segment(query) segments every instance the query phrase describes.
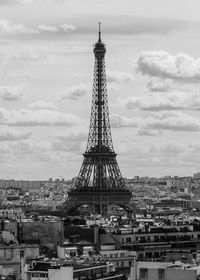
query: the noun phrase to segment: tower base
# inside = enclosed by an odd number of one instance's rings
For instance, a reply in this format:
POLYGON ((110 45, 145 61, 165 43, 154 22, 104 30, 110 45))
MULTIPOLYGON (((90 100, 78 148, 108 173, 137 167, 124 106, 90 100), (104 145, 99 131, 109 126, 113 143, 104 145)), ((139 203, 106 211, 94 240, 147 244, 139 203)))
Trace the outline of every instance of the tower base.
POLYGON ((131 191, 129 189, 117 188, 109 188, 111 189, 101 188, 101 189, 93 187, 83 187, 81 188, 69 190, 71 191, 68 194, 70 200, 74 201, 74 204, 78 206, 85 205, 91 205, 93 210, 100 214, 107 214, 108 209, 110 204, 117 205, 124 207, 128 206, 129 203, 131 199, 132 195, 131 191))

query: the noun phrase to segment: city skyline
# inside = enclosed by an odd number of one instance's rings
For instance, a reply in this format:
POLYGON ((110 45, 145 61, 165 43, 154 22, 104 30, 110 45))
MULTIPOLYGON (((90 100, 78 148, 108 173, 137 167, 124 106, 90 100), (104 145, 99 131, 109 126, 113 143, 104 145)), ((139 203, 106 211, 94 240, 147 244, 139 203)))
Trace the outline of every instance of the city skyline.
POLYGON ((190 5, 185 1, 168 1, 167 5, 155 0, 153 5, 145 1, 127 1, 127 5, 119 1, 96 1, 86 0, 83 5, 81 1, 43 0, 39 3, 29 0, 0 0, 0 57, 1 61, 0 74, 1 78, 0 93, 1 104, 0 109, 0 178, 31 179, 29 180, 61 177, 70 178, 77 176, 82 159, 82 153, 85 151, 89 126, 93 73, 93 45, 98 37, 98 22, 102 21, 102 38, 107 47, 106 62, 109 106, 114 146, 123 176, 131 178, 136 175, 143 176, 188 175, 198 171, 200 162, 200 124, 199 120, 200 96, 199 86, 200 70, 200 55, 198 34, 200 30, 200 22, 198 17, 199 1, 191 1, 190 5))

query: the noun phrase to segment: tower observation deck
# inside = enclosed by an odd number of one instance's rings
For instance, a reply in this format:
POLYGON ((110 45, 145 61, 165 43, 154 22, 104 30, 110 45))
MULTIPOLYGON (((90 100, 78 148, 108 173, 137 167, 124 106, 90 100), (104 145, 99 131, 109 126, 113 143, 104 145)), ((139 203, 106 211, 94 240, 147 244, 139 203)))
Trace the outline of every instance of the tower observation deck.
POLYGON ((110 126, 108 104, 106 79, 105 58, 106 48, 101 39, 101 35, 100 24, 99 25, 99 35, 98 40, 95 44, 93 49, 95 58, 94 69, 93 88, 91 112, 89 132, 87 145, 85 153, 83 154, 84 158, 79 174, 72 189, 68 193, 69 200, 73 200, 76 205, 90 204, 100 213, 106 212, 110 204, 125 206, 129 203, 132 195, 131 191, 126 187, 119 168, 116 158, 117 155, 114 151, 110 126))

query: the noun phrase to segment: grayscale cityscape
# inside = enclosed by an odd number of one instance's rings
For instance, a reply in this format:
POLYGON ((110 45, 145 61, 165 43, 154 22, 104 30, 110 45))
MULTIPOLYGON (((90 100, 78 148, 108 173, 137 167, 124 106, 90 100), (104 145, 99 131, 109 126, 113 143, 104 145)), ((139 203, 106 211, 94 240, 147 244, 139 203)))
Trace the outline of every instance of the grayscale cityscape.
POLYGON ((200 0, 194 0, 124 0, 0 0, 0 201, 0 280, 200 280, 200 88, 200 0))

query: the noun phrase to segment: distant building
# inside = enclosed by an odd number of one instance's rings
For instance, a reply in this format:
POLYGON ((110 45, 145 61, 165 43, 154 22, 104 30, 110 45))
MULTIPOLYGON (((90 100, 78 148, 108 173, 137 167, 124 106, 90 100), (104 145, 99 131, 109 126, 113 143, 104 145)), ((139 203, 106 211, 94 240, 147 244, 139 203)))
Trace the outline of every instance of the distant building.
POLYGON ((196 172, 198 173, 194 173, 193 176, 195 178, 200 178, 200 172, 196 172))

